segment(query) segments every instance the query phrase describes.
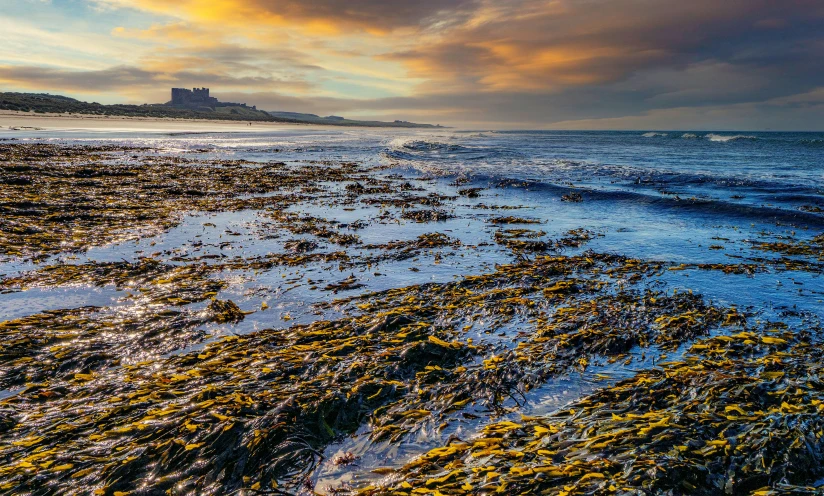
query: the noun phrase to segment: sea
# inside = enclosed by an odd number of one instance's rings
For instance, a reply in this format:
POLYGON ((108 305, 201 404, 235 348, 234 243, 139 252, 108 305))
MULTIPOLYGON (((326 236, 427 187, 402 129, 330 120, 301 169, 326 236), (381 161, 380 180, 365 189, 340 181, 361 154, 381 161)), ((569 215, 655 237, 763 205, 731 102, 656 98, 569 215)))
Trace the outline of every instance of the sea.
MULTIPOLYGON (((204 133, 131 131, 122 129, 61 131, 41 130, 0 131, 0 139, 27 142, 90 144, 111 143, 153 147, 163 154, 322 166, 332 160, 383 166, 380 174, 400 174, 419 181, 428 191, 455 196, 460 188, 483 188, 478 198, 461 198, 452 207, 454 218, 433 224, 372 222, 382 214, 381 206, 360 206, 352 210, 332 210, 321 202, 293 205, 293 211, 325 216, 343 223, 363 222, 358 234, 365 244, 408 239, 437 230, 479 249, 466 256, 446 258, 434 264, 430 258, 396 261, 354 271, 367 292, 430 282, 445 282, 494 270, 495 264, 510 263, 518 256, 494 243, 488 217, 502 213, 484 207, 510 207, 503 213, 536 219, 549 240, 578 228, 597 234, 586 244, 562 254, 576 254, 589 250, 675 264, 763 264, 767 269, 753 274, 727 274, 717 271, 684 270, 668 271, 659 277, 669 291, 695 291, 713 302, 755 312, 764 320, 792 315, 824 318, 824 281, 820 267, 824 254, 792 255, 787 258, 814 263, 807 269, 787 271, 769 265, 784 255, 761 248, 764 243, 786 242, 805 243, 824 233, 824 133, 700 131, 511 131, 285 127, 265 131, 204 133)), ((228 274, 229 285, 220 297, 237 302, 243 310, 257 309, 264 301, 273 311, 252 313, 240 324, 228 325, 223 333, 244 333, 283 324, 286 313, 294 324, 321 318, 313 305, 331 297, 300 282, 302 277, 346 278, 351 270, 329 276, 334 267, 286 268, 258 274, 228 274)), ((281 251, 279 239, 260 239, 254 226, 262 221, 256 211, 210 214, 190 212, 178 227, 157 236, 94 248, 85 254, 58 255, 43 263, 132 260, 147 252, 167 250, 180 254, 193 249, 195 237, 220 251, 218 240, 204 238, 203 222, 217 224, 214 234, 229 230, 238 234, 232 256, 250 256, 281 251)), ((0 295, 0 321, 65 306, 122 305, 122 293, 112 288, 61 288, 0 295)), ((366 474, 372 467, 402 463, 442 441, 435 432, 422 433, 402 449, 374 450, 364 432, 327 448, 327 458, 350 450, 362 456, 358 470, 366 474)), ((554 380, 531 398, 525 413, 549 412, 601 385, 587 376, 554 380)), ((327 465, 314 475, 317 482, 345 482, 354 476, 327 465)), ((0 264, 0 276, 37 268, 30 262, 9 259, 0 264)), ((614 371, 618 379, 632 371, 614 371)))

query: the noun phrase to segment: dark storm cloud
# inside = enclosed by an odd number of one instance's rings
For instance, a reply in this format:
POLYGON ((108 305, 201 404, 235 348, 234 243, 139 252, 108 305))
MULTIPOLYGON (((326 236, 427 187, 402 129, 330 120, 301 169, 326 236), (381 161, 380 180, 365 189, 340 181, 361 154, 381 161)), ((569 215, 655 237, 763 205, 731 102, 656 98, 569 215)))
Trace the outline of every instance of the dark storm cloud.
POLYGON ((728 0, 724 2, 695 0, 689 2, 637 0, 608 1, 581 0, 556 2, 511 2, 513 9, 479 24, 457 29, 442 41, 398 53, 387 53, 385 57, 405 62, 415 76, 448 79, 459 77, 481 88, 504 89, 514 88, 541 91, 562 86, 577 86, 621 81, 641 71, 664 68, 678 71, 706 61, 718 61, 756 71, 772 72, 773 80, 782 75, 800 77, 810 84, 822 74, 817 60, 822 55, 820 43, 824 34, 824 2, 805 0, 776 1, 760 0, 728 0))
POLYGON ((436 103, 459 107, 464 119, 476 118, 479 112, 485 112, 489 121, 548 123, 576 119, 606 118, 676 107, 700 107, 749 103, 753 104, 813 90, 824 83, 824 2, 808 0, 773 1, 765 0, 691 1, 629 0, 615 1, 593 0, 545 2, 522 1, 508 3, 512 10, 499 8, 487 21, 459 28, 440 41, 399 52, 387 53, 383 57, 405 63, 413 76, 429 80, 423 87, 427 93, 409 101, 436 103))

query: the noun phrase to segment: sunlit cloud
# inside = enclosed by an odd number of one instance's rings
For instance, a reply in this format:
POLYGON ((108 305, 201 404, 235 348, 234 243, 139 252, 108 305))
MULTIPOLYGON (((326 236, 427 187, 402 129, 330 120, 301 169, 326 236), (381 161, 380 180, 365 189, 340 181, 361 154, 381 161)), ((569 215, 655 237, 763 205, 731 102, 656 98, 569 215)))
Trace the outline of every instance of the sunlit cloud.
POLYGON ((334 34, 346 29, 362 29, 373 35, 383 35, 400 28, 442 23, 445 17, 468 15, 478 3, 474 0, 419 0, 411 2, 388 2, 384 0, 320 0, 309 2, 298 0, 219 0, 215 1, 179 0, 172 2, 161 0, 94 0, 97 5, 108 7, 130 8, 150 11, 162 15, 186 18, 201 22, 240 23, 247 26, 261 24, 298 27, 321 34, 334 34))
POLYGON ((0 83, 11 84, 20 87, 58 89, 87 92, 92 90, 105 91, 124 89, 155 88, 159 86, 193 86, 200 82, 213 86, 237 90, 252 87, 266 86, 275 89, 307 89, 308 83, 299 81, 278 80, 265 77, 240 77, 224 74, 203 71, 199 72, 181 71, 174 72, 166 71, 154 71, 128 66, 118 66, 103 70, 88 71, 65 70, 32 66, 16 66, 0 66, 0 83))

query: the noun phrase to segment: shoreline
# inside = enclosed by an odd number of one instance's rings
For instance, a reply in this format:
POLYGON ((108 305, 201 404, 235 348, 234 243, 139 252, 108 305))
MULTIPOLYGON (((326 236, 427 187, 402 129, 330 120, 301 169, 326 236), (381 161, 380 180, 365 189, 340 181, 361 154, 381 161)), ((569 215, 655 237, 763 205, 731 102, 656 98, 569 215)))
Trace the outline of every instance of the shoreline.
MULTIPOLYGON (((733 215, 712 230, 705 227, 714 217, 694 218, 692 203, 626 202, 619 196, 604 210, 604 196, 583 187, 533 188, 529 182, 496 181, 480 176, 435 176, 370 160, 385 147, 385 136, 296 133, 285 137, 163 136, 144 140, 51 133, 49 139, 2 143, 0 154, 5 237, 0 246, 0 350, 7 357, 0 375, 0 425, 8 426, 0 450, 11 468, 0 474, 0 487, 73 489, 80 482, 91 490, 127 492, 144 487, 212 492, 274 487, 288 494, 405 494, 439 488, 450 494, 501 484, 521 494, 560 490, 573 481, 589 493, 599 493, 608 479, 623 487, 679 490, 682 480, 711 494, 710 478, 728 477, 739 490, 769 470, 800 474, 791 483, 814 483, 823 455, 807 456, 798 438, 821 430, 824 395, 812 380, 821 374, 820 293, 814 290, 823 267, 824 235, 746 222, 733 215), (778 413, 816 421, 780 438, 762 427, 778 413), (683 476, 676 481, 647 469, 666 457, 683 476), (730 475, 723 464, 732 453, 750 466, 730 475), (602 461, 635 456, 641 461, 633 466, 602 461), (751 392, 766 392, 756 405, 751 392), (471 464, 483 458, 483 474, 471 464)), ((423 142, 403 150, 447 150, 473 142, 423 142)))
POLYGON ((413 130, 421 129, 430 130, 449 128, 442 128, 383 126, 318 124, 307 122, 290 122, 173 118, 114 116, 68 113, 41 113, 0 110, 0 133, 14 131, 48 131, 95 130, 138 131, 217 132, 268 131, 278 129, 306 128, 327 130, 336 129, 380 129, 413 130))
POLYGON ((299 123, 194 119, 85 115, 81 114, 63 114, 51 113, 39 114, 27 112, 0 110, 0 133, 12 133, 30 131, 86 130, 101 131, 149 131, 162 132, 166 131, 185 132, 223 132, 268 131, 282 129, 310 128, 327 130, 335 126, 329 126, 299 123))

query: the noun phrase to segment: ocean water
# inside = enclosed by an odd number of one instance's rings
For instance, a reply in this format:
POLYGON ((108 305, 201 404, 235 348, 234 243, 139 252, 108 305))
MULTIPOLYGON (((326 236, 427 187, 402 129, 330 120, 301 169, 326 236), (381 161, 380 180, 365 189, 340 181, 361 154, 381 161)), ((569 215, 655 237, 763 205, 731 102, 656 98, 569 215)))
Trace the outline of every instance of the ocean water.
POLYGON ((771 218, 824 223, 824 216, 799 215, 798 207, 822 207, 824 184, 824 133, 700 132, 496 131, 434 131, 355 129, 300 128, 254 133, 173 133, 65 131, 37 131, 11 132, 0 130, 0 139, 88 142, 112 141, 159 146, 164 151, 265 161, 349 160, 367 163, 397 164, 435 175, 462 174, 478 179, 525 179, 546 187, 585 187, 599 198, 642 202, 646 201, 684 199, 704 200, 710 210, 721 216, 745 215, 749 207, 762 221, 771 218))
POLYGON ((82 143, 117 142, 157 147, 169 154, 295 163, 332 160, 397 166, 399 172, 445 178, 462 176, 483 187, 495 186, 511 179, 509 187, 496 191, 496 201, 516 200, 549 216, 544 220, 576 226, 575 221, 610 230, 633 231, 644 237, 622 236, 640 256, 689 257, 688 240, 701 241, 706 229, 736 227, 739 234, 766 232, 783 233, 783 227, 799 228, 799 235, 824 231, 824 158, 824 133, 648 132, 515 131, 499 132, 301 128, 252 133, 173 133, 65 131, 0 132, 0 138, 82 143), (583 203, 557 205, 560 196, 573 190, 582 194, 583 203), (679 247, 666 242, 673 234, 681 243, 679 247), (679 249, 669 253, 665 247, 679 249))
MULTIPOLYGON (((824 233, 824 133, 761 133, 662 131, 607 132, 410 130, 285 128, 264 132, 224 133, 180 133, 113 131, 0 131, 0 139, 84 144, 115 143, 154 147, 164 154, 322 166, 327 161, 346 161, 387 166, 376 174, 400 174, 416 180, 426 191, 458 196, 460 188, 483 188, 478 198, 460 197, 449 206, 454 217, 442 223, 377 223, 382 207, 361 205, 349 210, 331 209, 321 201, 296 204, 290 209, 350 224, 363 223, 357 233, 365 244, 411 239, 428 232, 441 231, 476 249, 435 262, 430 258, 384 262, 374 267, 342 271, 332 264, 276 269, 268 272, 223 274, 230 285, 219 297, 237 302, 243 310, 258 310, 264 302, 271 310, 250 314, 242 323, 209 330, 216 337, 332 317, 332 309, 320 314, 311 305, 335 297, 300 282, 303 278, 337 281, 354 273, 365 286, 359 291, 366 292, 429 282, 444 282, 493 270, 495 264, 511 262, 516 256, 493 242, 495 228, 486 222, 494 215, 514 215, 538 220, 548 239, 556 239, 575 228, 599 234, 581 248, 566 250, 565 255, 590 250, 672 263, 766 263, 764 272, 748 275, 695 270, 669 271, 659 277, 669 290, 692 290, 714 302, 749 309, 764 319, 789 315, 824 316, 824 283, 819 264, 822 253, 788 258, 813 263, 806 270, 782 271, 768 263, 782 255, 757 248, 763 242, 787 241, 804 242, 824 233), (512 207, 518 210, 490 210, 488 206, 512 207)), ((258 226, 265 220, 255 211, 210 214, 192 212, 176 227, 160 235, 98 247, 84 254, 56 256, 44 263, 133 260, 146 253, 167 250, 177 254, 194 252, 197 238, 198 254, 220 252, 219 235, 227 230, 236 233, 230 255, 247 257, 282 251, 285 239, 260 238, 258 226), (204 229, 204 223, 216 224, 215 229, 204 229)), ((86 289, 74 287, 0 295, 0 321, 50 309, 88 305, 124 306, 121 293, 111 288, 86 289)), ((357 471, 363 476, 375 466, 400 464, 444 441, 435 430, 421 432, 404 446, 371 447, 364 428, 358 435, 327 448, 326 457, 348 450, 363 456, 357 471)), ((544 413, 588 393, 597 386, 589 377, 562 377, 535 391, 521 410, 527 413, 544 413)), ((313 476, 318 483, 347 481, 359 474, 325 465, 313 476)), ((36 267, 22 260, 0 261, 0 276, 36 267)), ((652 366, 636 360, 635 367, 652 366)))
MULTIPOLYGON (((416 261, 420 272, 408 271, 410 262, 387 262, 360 275, 366 292, 428 282, 444 282, 469 274, 488 272, 495 264, 513 261, 513 253, 493 243, 494 227, 485 222, 490 216, 510 214, 539 220, 547 239, 556 239, 571 229, 587 229, 600 235, 576 251, 590 250, 674 263, 751 263, 778 258, 780 254, 756 249, 761 242, 808 240, 824 232, 824 133, 793 133, 630 131, 625 132, 401 130, 284 127, 265 132, 201 133, 126 131, 0 131, 0 139, 73 144, 117 143, 151 147, 172 155, 323 166, 324 161, 348 161, 388 167, 379 173, 430 179, 416 182, 429 192, 457 195, 459 188, 484 187, 479 198, 461 198, 450 207, 455 218, 439 223, 400 222, 394 226, 374 221, 381 213, 381 207, 361 205, 349 212, 318 202, 294 205, 292 210, 346 223, 362 222, 365 227, 356 231, 365 244, 410 239, 435 231, 444 232, 477 250, 436 264, 424 259, 416 261), (483 205, 519 207, 508 211, 482 209, 483 205), (581 202, 562 201, 570 193, 580 194, 581 202)), ((824 315, 824 282, 819 271, 768 271, 753 275, 724 275, 703 271, 677 271, 663 276, 673 288, 692 289, 720 303, 777 311, 788 308, 824 315)), ((219 244, 218 235, 228 228, 238 234, 231 256, 253 256, 282 251, 283 239, 262 239, 254 232, 262 220, 256 211, 213 214, 191 212, 178 227, 155 237, 107 245, 73 257, 57 256, 48 262, 135 260, 140 255, 163 250, 191 251, 196 237, 206 246, 219 244), (203 230, 206 222, 218 225, 215 229, 203 230)), ((236 274, 226 294, 248 309, 260 306, 260 288, 268 288, 267 304, 301 322, 319 318, 310 305, 329 298, 328 293, 307 290, 306 285, 284 283, 297 277, 297 270, 287 269, 254 275, 236 274)), ((119 300, 120 294, 104 289, 86 292, 73 288, 29 294, 30 298, 0 294, 0 319, 51 308, 70 293, 73 306, 119 300)), ((251 315, 235 332, 245 332, 282 323, 275 312, 251 315)), ((0 263, 0 275, 33 268, 29 263, 9 260, 0 263)), ((307 272, 343 279, 350 273, 329 275, 332 267, 318 265, 307 272)))
POLYGON ((539 182, 548 187, 575 186, 590 189, 592 198, 643 203, 656 202, 663 208, 676 199, 695 199, 694 203, 704 205, 708 216, 746 216, 749 212, 760 220, 774 219, 803 220, 812 223, 821 222, 821 216, 798 216, 798 208, 805 205, 820 206, 824 189, 824 133, 808 133, 574 132, 495 132, 491 133, 456 133, 441 141, 412 141, 396 142, 387 156, 436 171, 441 170, 494 177, 515 177, 539 182))

